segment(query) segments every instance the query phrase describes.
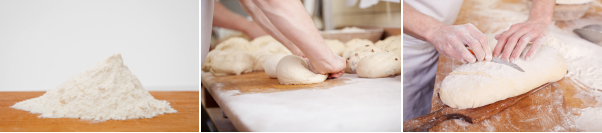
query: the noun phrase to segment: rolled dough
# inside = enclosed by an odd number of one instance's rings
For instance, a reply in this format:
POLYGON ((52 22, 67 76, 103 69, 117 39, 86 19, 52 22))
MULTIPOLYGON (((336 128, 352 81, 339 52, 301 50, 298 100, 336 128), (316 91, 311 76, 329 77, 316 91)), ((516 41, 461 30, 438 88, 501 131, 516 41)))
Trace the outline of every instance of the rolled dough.
POLYGON ((320 83, 327 79, 327 75, 317 74, 309 70, 308 65, 301 57, 294 55, 287 55, 280 60, 277 65, 277 78, 280 83, 286 85, 307 84, 320 83))
POLYGON ((265 70, 265 73, 271 78, 277 78, 277 71, 276 73, 278 63, 283 57, 289 55, 287 54, 280 53, 277 53, 269 55, 263 64, 264 65, 262 65, 265 70))
POLYGON ((491 62, 481 62, 470 64, 464 64, 454 70, 442 81, 439 95, 443 103, 453 108, 463 109, 480 107, 489 104, 525 93, 542 85, 548 82, 554 82, 563 78, 567 72, 567 66, 562 56, 553 48, 548 46, 542 45, 529 62, 523 59, 525 54, 529 48, 525 48, 523 54, 520 59, 517 59, 514 63, 521 67, 526 72, 521 72, 508 66, 491 62))

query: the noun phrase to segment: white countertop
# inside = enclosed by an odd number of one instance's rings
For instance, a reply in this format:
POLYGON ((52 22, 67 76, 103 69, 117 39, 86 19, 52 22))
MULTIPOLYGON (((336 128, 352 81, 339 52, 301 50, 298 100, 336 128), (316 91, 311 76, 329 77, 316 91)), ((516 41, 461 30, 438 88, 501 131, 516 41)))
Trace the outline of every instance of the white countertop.
POLYGON ((208 90, 236 127, 238 131, 401 131, 402 119, 401 115, 402 109, 401 105, 402 101, 401 96, 402 91, 401 82, 401 76, 397 76, 393 78, 380 78, 374 79, 358 78, 356 74, 345 74, 340 78, 345 78, 350 79, 346 85, 332 87, 327 89, 305 89, 265 93, 242 93, 238 90, 231 90, 225 91, 221 89, 219 84, 213 85, 206 80, 214 76, 209 73, 202 72, 202 82, 204 87, 212 86, 208 90))

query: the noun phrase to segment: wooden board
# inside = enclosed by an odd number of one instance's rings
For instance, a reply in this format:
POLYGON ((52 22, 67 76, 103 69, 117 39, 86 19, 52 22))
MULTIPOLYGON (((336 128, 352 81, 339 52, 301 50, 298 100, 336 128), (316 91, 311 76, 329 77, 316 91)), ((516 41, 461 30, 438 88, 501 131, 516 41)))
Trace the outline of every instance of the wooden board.
POLYGON ((46 92, 0 92, 0 132, 10 132, 33 131, 40 132, 73 131, 99 131, 103 132, 120 131, 134 131, 138 132, 159 131, 178 131, 199 132, 199 95, 198 91, 182 91, 178 92, 172 91, 152 91, 149 93, 159 100, 166 100, 172 105, 170 106, 179 112, 175 113, 159 115, 153 118, 141 119, 135 119, 122 121, 112 120, 97 123, 85 120, 70 118, 38 118, 39 114, 33 114, 27 111, 20 110, 8 107, 18 102, 43 95, 46 92))
MULTIPOLYGON (((576 110, 594 105, 597 101, 590 95, 593 90, 573 81, 568 77, 566 77, 558 82, 552 83, 550 87, 538 91, 518 102, 514 105, 489 118, 477 123, 471 124, 462 120, 452 120, 446 121, 429 129, 429 131, 471 131, 475 132, 482 131, 569 131, 578 131, 574 125, 574 118, 578 113, 576 110)), ((442 108, 444 105, 437 95, 441 86, 442 80, 454 69, 460 66, 463 63, 444 56, 440 56, 436 76, 431 112, 442 108)))

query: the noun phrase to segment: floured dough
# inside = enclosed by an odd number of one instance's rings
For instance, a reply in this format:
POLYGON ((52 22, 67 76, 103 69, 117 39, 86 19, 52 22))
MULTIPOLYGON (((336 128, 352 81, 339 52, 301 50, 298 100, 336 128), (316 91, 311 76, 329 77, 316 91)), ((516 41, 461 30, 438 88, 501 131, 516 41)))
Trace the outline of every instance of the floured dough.
POLYGON ((380 52, 373 54, 359 61, 357 65, 357 69, 356 70, 358 77, 363 78, 376 78, 387 77, 393 75, 397 75, 401 74, 401 57, 395 53, 393 52, 380 52))
POLYGON ((476 108, 525 93, 542 85, 549 82, 554 82, 563 78, 567 72, 567 66, 562 56, 553 48, 548 46, 542 45, 530 61, 525 61, 524 56, 529 48, 525 48, 521 57, 514 62, 526 72, 521 72, 508 66, 497 63, 489 62, 480 62, 469 64, 464 64, 454 70, 442 81, 439 95, 443 103, 453 108, 465 109, 466 108, 476 108))
POLYGON ((251 54, 245 52, 239 51, 217 51, 211 61, 211 67, 210 71, 213 75, 217 76, 230 75, 239 75, 243 73, 245 73, 252 72, 253 68, 253 58, 251 54))
POLYGON ((265 73, 271 78, 277 78, 277 68, 278 62, 285 56, 289 54, 278 53, 273 54, 269 55, 263 64, 264 65, 262 65, 265 70, 265 73))
POLYGON ((309 70, 308 65, 301 57, 294 55, 287 55, 280 60, 277 65, 277 78, 280 83, 285 85, 306 84, 320 83, 327 79, 327 75, 317 74, 309 70))
POLYGON ((264 69, 263 64, 270 55, 274 54, 275 53, 265 52, 255 52, 257 53, 252 56, 254 56, 254 60, 253 71, 256 72, 264 71, 264 69))
POLYGON ((345 43, 344 45, 341 41, 337 40, 334 40, 326 39, 324 40, 327 45, 329 48, 333 53, 342 57, 343 52, 345 49, 345 43))

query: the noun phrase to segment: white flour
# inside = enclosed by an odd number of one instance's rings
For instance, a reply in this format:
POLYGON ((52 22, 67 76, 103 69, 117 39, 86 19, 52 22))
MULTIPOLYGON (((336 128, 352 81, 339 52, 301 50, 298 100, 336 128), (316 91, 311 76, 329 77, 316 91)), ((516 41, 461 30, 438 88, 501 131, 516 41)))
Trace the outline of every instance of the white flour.
POLYGON ((19 102, 10 107, 41 114, 39 117, 48 118, 74 118, 100 120, 120 120, 144 118, 151 118, 160 114, 167 113, 173 113, 178 112, 173 109, 167 101, 154 99, 142 86, 141 82, 138 79, 124 64, 120 54, 115 54, 98 63, 84 72, 76 75, 54 89, 49 90, 43 95, 39 97, 19 102))
POLYGON ((576 124, 579 125, 580 129, 587 132, 598 132, 602 131, 602 126, 600 126, 600 122, 602 122, 602 108, 598 107, 599 108, 590 108, 583 109, 580 117, 576 119, 576 124))

